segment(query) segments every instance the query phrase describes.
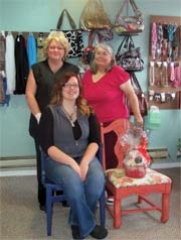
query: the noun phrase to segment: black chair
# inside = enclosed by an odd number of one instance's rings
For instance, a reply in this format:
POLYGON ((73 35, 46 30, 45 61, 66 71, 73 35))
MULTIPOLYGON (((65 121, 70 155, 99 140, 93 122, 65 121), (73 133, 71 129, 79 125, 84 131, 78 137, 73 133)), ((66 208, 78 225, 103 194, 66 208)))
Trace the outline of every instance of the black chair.
MULTIPOLYGON (((42 175, 42 183, 44 186, 46 190, 46 209, 47 229, 47 235, 50 236, 52 235, 52 222, 53 208, 53 204, 56 202, 62 202, 66 201, 66 198, 64 194, 62 192, 62 195, 56 195, 56 192, 60 192, 59 191, 63 192, 63 190, 61 186, 53 182, 46 177, 45 164, 46 154, 40 148, 41 153, 41 157, 42 175)), ((100 221, 100 225, 104 227, 105 225, 105 193, 104 190, 99 200, 100 221)), ((102 160, 102 147, 100 147, 98 153, 98 157, 101 162, 102 160)))

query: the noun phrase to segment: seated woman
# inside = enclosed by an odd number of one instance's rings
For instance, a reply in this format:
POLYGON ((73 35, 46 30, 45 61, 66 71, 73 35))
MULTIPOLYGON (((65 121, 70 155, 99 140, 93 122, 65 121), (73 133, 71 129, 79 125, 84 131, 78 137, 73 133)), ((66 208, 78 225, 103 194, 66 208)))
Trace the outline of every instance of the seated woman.
POLYGON ((82 239, 89 235, 97 239, 102 239, 106 237, 108 233, 106 229, 96 224, 94 214, 95 214, 97 202, 104 190, 105 184, 105 179, 101 164, 99 162, 96 156, 98 149, 100 140, 99 135, 99 127, 94 115, 82 97, 82 90, 79 77, 74 73, 65 73, 55 84, 53 89, 51 103, 43 112, 39 125, 39 143, 43 150, 48 156, 45 163, 47 177, 63 187, 64 193, 70 206, 69 223, 71 225, 72 235, 74 239, 82 239))

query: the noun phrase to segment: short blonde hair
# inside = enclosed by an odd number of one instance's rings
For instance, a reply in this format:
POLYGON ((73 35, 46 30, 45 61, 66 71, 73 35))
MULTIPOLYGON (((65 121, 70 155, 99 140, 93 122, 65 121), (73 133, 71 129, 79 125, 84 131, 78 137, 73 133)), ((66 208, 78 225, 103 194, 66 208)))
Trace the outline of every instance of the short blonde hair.
POLYGON ((46 57, 46 52, 48 47, 49 47, 51 41, 54 40, 58 42, 58 43, 62 45, 62 46, 65 50, 65 54, 64 58, 66 58, 67 57, 70 50, 70 45, 67 38, 65 36, 63 32, 61 31, 51 31, 47 38, 46 38, 44 46, 44 52, 46 57))

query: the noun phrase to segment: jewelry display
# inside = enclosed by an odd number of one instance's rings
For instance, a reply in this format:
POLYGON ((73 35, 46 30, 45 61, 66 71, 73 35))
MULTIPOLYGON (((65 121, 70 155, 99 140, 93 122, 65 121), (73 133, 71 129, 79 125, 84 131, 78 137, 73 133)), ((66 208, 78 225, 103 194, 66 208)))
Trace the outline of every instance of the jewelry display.
POLYGON ((148 82, 149 88, 148 86, 149 102, 149 106, 155 105, 161 109, 176 109, 180 108, 181 79, 181 17, 169 16, 162 16, 156 15, 154 16, 150 16, 150 44, 149 49, 148 82))

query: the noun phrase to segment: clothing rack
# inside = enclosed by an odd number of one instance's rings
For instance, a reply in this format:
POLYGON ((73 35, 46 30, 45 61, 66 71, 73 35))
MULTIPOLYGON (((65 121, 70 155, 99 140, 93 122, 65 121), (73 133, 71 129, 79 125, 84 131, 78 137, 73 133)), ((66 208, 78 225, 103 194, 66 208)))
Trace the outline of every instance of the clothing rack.
POLYGON ((41 36, 46 37, 48 36, 49 32, 45 32, 39 31, 41 32, 36 32, 28 31, 30 32, 26 31, 5 31, 5 36, 7 36, 9 32, 10 33, 14 36, 12 37, 16 37, 16 36, 21 34, 22 35, 25 37, 26 37, 30 34, 33 34, 34 37, 37 38, 41 36))

